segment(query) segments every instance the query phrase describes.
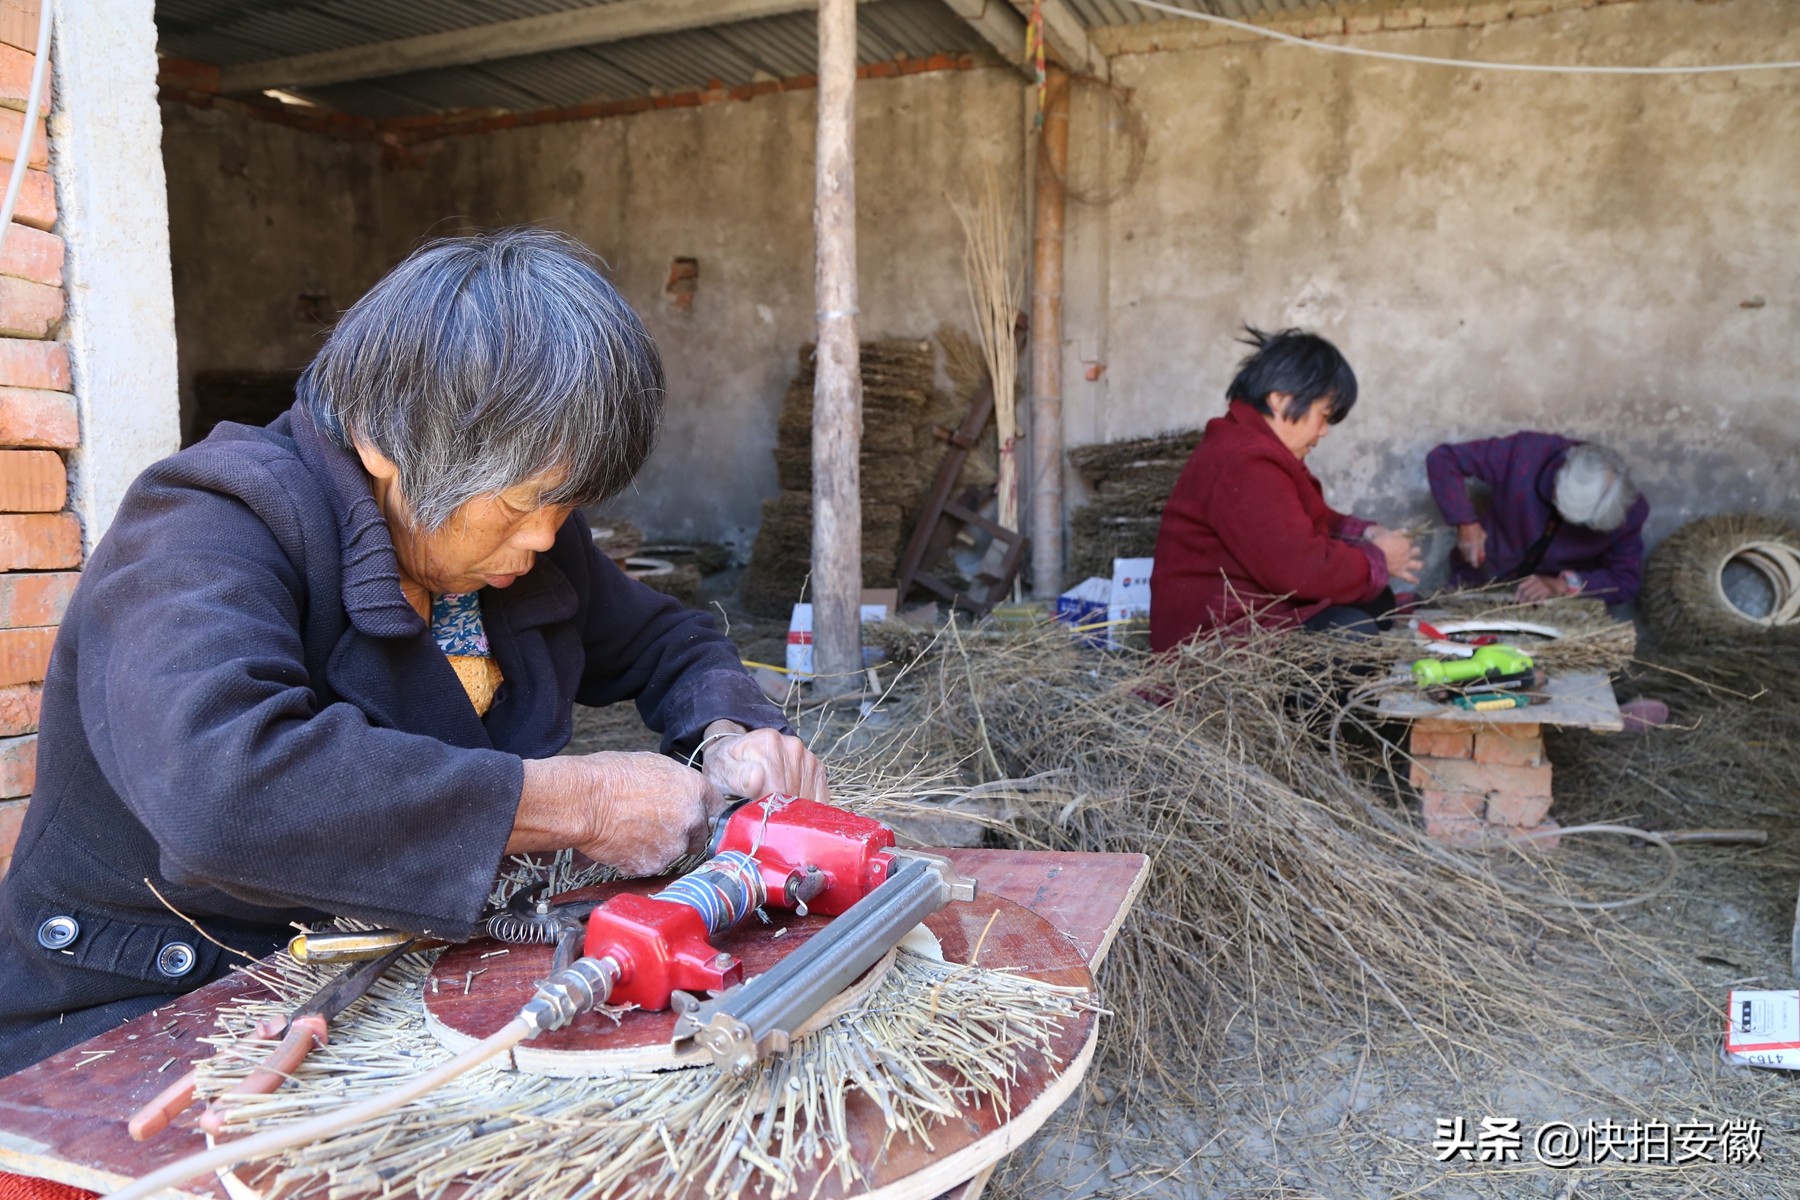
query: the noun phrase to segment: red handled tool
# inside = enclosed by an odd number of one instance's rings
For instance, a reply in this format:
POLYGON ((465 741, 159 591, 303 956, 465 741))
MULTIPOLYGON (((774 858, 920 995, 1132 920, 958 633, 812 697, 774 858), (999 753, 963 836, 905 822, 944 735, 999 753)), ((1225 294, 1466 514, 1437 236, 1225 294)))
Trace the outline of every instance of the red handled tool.
MULTIPOLYGON (((368 991, 373 982, 415 945, 407 941, 375 959, 360 962, 333 979, 286 1018, 269 1018, 259 1023, 253 1035, 260 1040, 280 1040, 278 1044, 252 1074, 231 1089, 231 1095, 268 1094, 278 1089, 315 1047, 327 1044, 329 1022, 368 991)), ((144 1141, 162 1131, 195 1100, 196 1067, 142 1107, 128 1121, 128 1131, 134 1140, 144 1141)), ((210 1107, 200 1118, 201 1127, 216 1135, 223 1127, 223 1115, 210 1107)))

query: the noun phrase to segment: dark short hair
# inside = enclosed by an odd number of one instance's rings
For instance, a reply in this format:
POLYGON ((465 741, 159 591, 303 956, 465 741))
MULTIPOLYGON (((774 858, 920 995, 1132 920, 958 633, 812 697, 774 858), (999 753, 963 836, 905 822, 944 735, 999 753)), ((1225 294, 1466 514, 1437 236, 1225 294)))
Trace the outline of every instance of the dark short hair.
POLYGON ((1358 387, 1354 372, 1340 351, 1325 338, 1293 327, 1269 334, 1247 324, 1240 340, 1256 349, 1241 361, 1227 392, 1227 399, 1245 402, 1263 414, 1273 416, 1269 398, 1278 392, 1292 397, 1284 416, 1291 421, 1303 418, 1317 400, 1329 399, 1328 419, 1333 425, 1341 421, 1355 405, 1358 387))
POLYGON ((660 356, 638 317, 601 273, 591 252, 570 238, 542 229, 514 228, 432 241, 410 254, 346 312, 298 382, 298 400, 329 438, 344 446, 368 444, 393 461, 412 522, 427 531, 436 529, 462 504, 558 471, 566 475, 542 502, 577 506, 599 502, 625 488, 653 450, 666 390, 660 356))

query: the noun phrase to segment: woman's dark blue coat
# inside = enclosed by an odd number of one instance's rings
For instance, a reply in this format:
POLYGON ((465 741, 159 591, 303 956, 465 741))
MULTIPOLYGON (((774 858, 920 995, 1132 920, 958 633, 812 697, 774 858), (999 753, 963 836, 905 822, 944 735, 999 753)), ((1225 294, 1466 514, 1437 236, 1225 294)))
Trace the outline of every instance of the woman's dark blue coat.
POLYGON ((521 793, 524 759, 555 755, 571 737, 572 707, 632 699, 669 754, 690 751, 709 722, 725 716, 750 727, 786 727, 708 618, 632 581, 596 550, 579 514, 513 586, 481 593, 490 647, 506 678, 487 716, 478 716, 422 620, 402 596, 393 545, 357 457, 326 439, 298 407, 265 429, 223 425, 203 442, 152 467, 137 480, 90 560, 58 636, 43 692, 36 789, 0 897, 0 1076, 9 1073, 226 973, 232 958, 168 910, 152 889, 222 942, 259 956, 285 941, 289 923, 339 915, 459 940, 471 935, 501 860, 521 793))

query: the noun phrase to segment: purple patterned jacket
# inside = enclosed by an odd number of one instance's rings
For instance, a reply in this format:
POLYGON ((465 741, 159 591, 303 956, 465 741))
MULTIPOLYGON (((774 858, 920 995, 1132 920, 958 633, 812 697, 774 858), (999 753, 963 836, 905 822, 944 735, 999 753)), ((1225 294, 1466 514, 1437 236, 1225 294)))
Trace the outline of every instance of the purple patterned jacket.
MULTIPOLYGON (((1464 562, 1459 553, 1452 553, 1452 583, 1468 586, 1513 576, 1554 515, 1553 483, 1565 452, 1578 441, 1554 434, 1526 431, 1505 437, 1437 445, 1427 457, 1427 471, 1432 494, 1445 520, 1453 526, 1479 520, 1487 535, 1486 562, 1479 570, 1464 562), (1494 496, 1487 512, 1477 515, 1465 482, 1470 476, 1486 482, 1494 496)), ((1633 602, 1640 588, 1644 550, 1641 533, 1650 508, 1642 494, 1632 504, 1621 527, 1607 533, 1564 522, 1534 573, 1554 575, 1572 571, 1583 579, 1581 594, 1618 604, 1633 602)))

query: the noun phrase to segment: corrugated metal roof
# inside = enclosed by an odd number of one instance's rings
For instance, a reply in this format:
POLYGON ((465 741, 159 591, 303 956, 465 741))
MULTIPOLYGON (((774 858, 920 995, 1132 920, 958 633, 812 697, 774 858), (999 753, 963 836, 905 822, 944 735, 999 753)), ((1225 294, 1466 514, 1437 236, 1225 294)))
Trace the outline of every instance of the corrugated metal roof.
MULTIPOLYGON (((1264 18, 1354 6, 1363 0, 1157 0, 1169 6, 1240 20, 1253 21, 1264 18)), ((1087 27, 1126 25, 1173 19, 1168 15, 1125 0, 1063 0, 1087 27)))
MULTIPOLYGON (((471 65, 438 69, 307 89, 304 94, 335 110, 373 117, 405 116, 470 109, 529 110, 635 98, 647 95, 810 74, 816 67, 816 19, 811 11, 471 65)), ((160 45, 163 52, 221 67, 328 51, 596 6, 595 0, 252 0, 156 0, 160 45)), ((859 60, 862 65, 942 54, 992 54, 987 43, 939 0, 879 0, 858 6, 859 60)), ((1241 19, 1355 5, 1359 0, 1163 0, 1185 8, 1241 19)), ((1089 28, 1168 18, 1127 0, 1063 0, 1089 28)))
MULTIPOLYGON (((524 110, 630 98, 709 87, 715 80, 727 86, 810 74, 816 69, 816 19, 811 11, 484 63, 307 89, 305 95, 333 109, 377 118, 481 108, 524 110)), ((165 53, 221 66, 314 53, 591 6, 591 0, 355 0, 157 0, 160 46, 165 53)), ((865 65, 897 58, 991 52, 985 41, 938 0, 882 0, 858 6, 859 61, 865 65)))

